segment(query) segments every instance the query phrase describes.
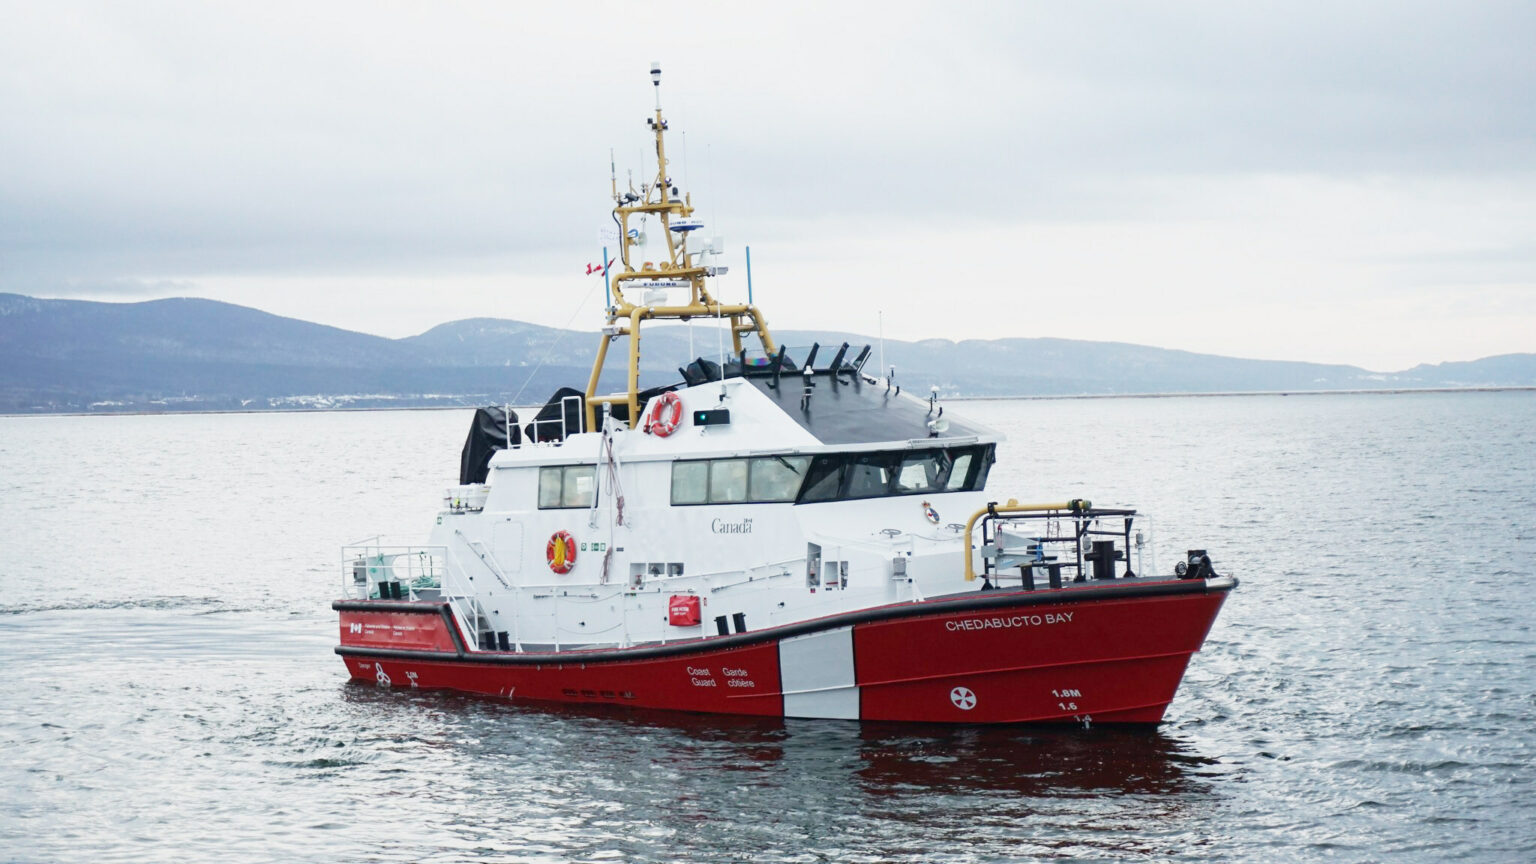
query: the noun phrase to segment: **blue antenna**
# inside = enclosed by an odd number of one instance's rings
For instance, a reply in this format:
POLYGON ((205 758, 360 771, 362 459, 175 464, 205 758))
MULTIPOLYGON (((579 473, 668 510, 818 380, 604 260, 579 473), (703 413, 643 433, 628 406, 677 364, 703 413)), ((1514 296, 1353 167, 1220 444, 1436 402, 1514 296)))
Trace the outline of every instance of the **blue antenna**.
POLYGON ((745 247, 748 287, 748 297, 749 305, 753 305, 753 294, 751 272, 751 263, 750 246, 745 247))
POLYGON ((601 262, 602 264, 605 283, 605 309, 612 307, 608 264, 609 260, 607 247, 603 246, 601 262))

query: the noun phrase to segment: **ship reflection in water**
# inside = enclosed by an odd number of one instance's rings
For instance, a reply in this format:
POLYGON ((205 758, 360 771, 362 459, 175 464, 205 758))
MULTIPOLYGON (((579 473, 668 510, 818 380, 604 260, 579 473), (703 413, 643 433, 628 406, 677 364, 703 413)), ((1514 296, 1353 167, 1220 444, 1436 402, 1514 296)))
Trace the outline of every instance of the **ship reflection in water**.
POLYGON ((618 823, 662 826, 657 832, 608 839, 624 854, 651 855, 687 834, 689 845, 713 839, 741 852, 769 850, 776 859, 814 851, 820 838, 847 855, 854 849, 876 857, 944 856, 944 843, 962 844, 969 853, 1026 854, 1057 848, 1042 835, 1038 847, 1020 838, 1032 824, 1059 842, 1065 834, 1049 826, 1073 826, 1073 849, 1092 853, 1125 849, 1132 836, 1141 849, 1150 835, 1176 835, 1191 843, 1213 799, 1209 778, 1227 771, 1174 734, 1147 728, 952 726, 737 717, 579 706, 520 704, 463 694, 390 691, 353 683, 343 689, 360 714, 385 719, 386 727, 412 738, 412 749, 453 763, 436 773, 454 787, 430 793, 499 801, 490 811, 463 810, 464 829, 486 840, 511 841, 505 817, 516 813, 520 832, 543 820, 568 839, 574 818, 601 835, 610 833, 618 823), (899 850, 884 844, 900 836, 899 850))
POLYGON ((1027 797, 1083 793, 1161 794, 1194 791, 1200 768, 1212 763, 1188 751, 1181 741, 1153 729, 1108 728, 1086 732, 1076 729, 1029 729, 980 727, 930 730, 928 734, 896 729, 865 729, 860 732, 859 753, 866 766, 858 772, 866 792, 881 794, 919 788, 948 792, 964 790, 993 793, 1012 793, 1027 797))

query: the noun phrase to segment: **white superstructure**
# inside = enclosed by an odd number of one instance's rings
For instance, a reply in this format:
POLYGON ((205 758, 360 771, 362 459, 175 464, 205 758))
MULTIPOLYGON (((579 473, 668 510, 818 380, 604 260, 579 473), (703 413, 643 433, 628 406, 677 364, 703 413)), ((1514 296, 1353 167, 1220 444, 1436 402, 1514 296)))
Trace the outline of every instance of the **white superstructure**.
MULTIPOLYGON (((684 420, 666 438, 636 430, 610 417, 603 433, 576 433, 558 442, 524 444, 494 453, 479 509, 477 486, 455 487, 430 539, 444 558, 443 594, 459 598, 466 632, 506 633, 510 645, 527 650, 657 642, 767 627, 877 605, 977 588, 964 580, 964 520, 985 503, 981 490, 996 433, 969 426, 965 436, 828 445, 786 413, 749 378, 727 378, 677 390, 684 420), (548 552, 559 532, 569 533, 577 549, 568 573, 555 573, 548 552), (668 606, 678 596, 699 597, 699 623, 672 624, 668 606), (824 501, 805 502, 812 466, 835 473, 822 482, 824 501), (695 426, 693 410, 728 411, 726 424, 695 426)), ((896 403, 892 416, 931 416, 927 404, 866 379, 844 380, 842 401, 896 403)), ((803 388, 803 375, 785 375, 779 386, 803 388)), ((821 392, 815 392, 807 412, 823 410, 821 392)))

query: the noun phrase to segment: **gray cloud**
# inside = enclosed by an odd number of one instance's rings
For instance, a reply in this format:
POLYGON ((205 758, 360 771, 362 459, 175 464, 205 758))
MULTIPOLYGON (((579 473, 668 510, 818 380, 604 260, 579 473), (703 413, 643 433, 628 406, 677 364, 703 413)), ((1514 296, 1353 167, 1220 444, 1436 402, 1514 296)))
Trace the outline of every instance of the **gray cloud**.
MULTIPOLYGON (((1224 217, 1245 204, 1212 196, 1213 183, 1241 177, 1465 178, 1505 185, 1517 201, 1536 187, 1536 7, 1521 3, 1393 4, 1094 3, 710 6, 380 7, 376 4, 14 4, 0 22, 0 290, 264 274, 359 274, 539 268, 560 255, 584 254, 605 219, 608 151, 646 177, 647 62, 662 58, 673 130, 673 167, 733 237, 788 238, 813 218, 867 226, 1009 220, 1060 222, 1224 217)), ((1493 269, 1515 279, 1532 277, 1520 262, 1493 269)))

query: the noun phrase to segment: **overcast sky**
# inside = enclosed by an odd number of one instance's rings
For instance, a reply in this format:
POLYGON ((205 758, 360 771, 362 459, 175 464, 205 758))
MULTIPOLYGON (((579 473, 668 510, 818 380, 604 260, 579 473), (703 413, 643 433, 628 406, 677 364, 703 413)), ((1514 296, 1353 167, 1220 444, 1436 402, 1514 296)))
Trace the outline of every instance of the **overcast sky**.
POLYGON ((674 173, 729 249, 720 295, 745 299, 744 244, 752 247, 754 295, 775 327, 850 329, 899 339, 1043 336, 1121 341, 1248 357, 1350 363, 1381 371, 1536 348, 1536 3, 711 3, 97 3, 0 1, 0 292, 115 301, 198 295, 385 336, 407 336, 459 317, 502 317, 593 330, 600 322, 601 282, 582 274, 608 221, 609 156, 645 178, 651 61, 660 61, 674 173))

